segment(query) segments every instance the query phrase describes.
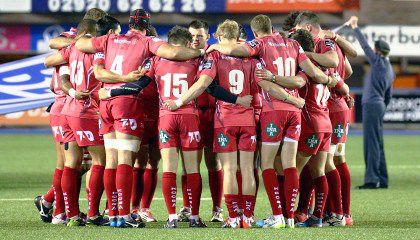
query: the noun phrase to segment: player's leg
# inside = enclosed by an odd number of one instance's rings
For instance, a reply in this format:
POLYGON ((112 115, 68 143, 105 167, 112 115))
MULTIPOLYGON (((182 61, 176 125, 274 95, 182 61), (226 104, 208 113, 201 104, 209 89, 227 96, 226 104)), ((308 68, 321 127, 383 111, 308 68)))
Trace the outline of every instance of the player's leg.
MULTIPOLYGON (((213 205, 212 206, 212 215, 211 222, 223 222, 223 218, 221 205, 223 190, 223 173, 221 165, 220 160, 214 152, 212 147, 206 146, 203 148, 204 154, 204 158, 206 166, 208 170, 208 178, 210 191, 213 205)), ((212 133, 205 133, 208 134, 214 134, 212 133)))
POLYGON ((103 135, 104 139, 104 145, 106 156, 106 162, 105 166, 103 182, 104 182, 104 187, 107 199, 107 206, 110 224, 111 227, 116 227, 117 222, 118 218, 118 195, 116 187, 116 171, 118 163, 118 154, 116 140, 114 131, 112 131, 103 135))
POLYGON ((281 207, 279 185, 274 167, 275 158, 281 143, 282 133, 280 130, 284 128, 284 121, 279 117, 281 117, 278 111, 271 112, 263 112, 261 115, 261 132, 262 136, 261 157, 261 164, 262 176, 267 195, 272 209, 272 216, 263 221, 257 221, 257 225, 261 227, 268 227, 281 228, 285 227, 285 223, 281 207))
POLYGON ((165 226, 167 228, 177 228, 178 215, 176 213, 176 207, 177 189, 176 176, 178 165, 178 149, 175 147, 169 147, 161 149, 162 163, 162 191, 166 205, 167 211, 169 216, 167 222, 165 226))
POLYGON ((214 151, 217 152, 218 156, 220 160, 223 171, 223 190, 225 201, 226 206, 228 211, 228 218, 222 226, 222 228, 240 228, 240 220, 238 214, 239 209, 238 184, 237 177, 238 163, 237 158, 237 143, 236 134, 240 127, 225 127, 223 128, 216 128, 214 131, 214 151))
POLYGON ((143 192, 144 184, 143 180, 144 178, 144 174, 148 159, 148 153, 147 155, 148 147, 142 143, 140 147, 140 149, 136 154, 136 155, 133 166, 133 177, 131 197, 131 201, 132 211, 133 215, 136 215, 136 217, 139 217, 140 200, 141 200, 143 192))
POLYGON ((148 151, 149 161, 147 165, 144 173, 143 180, 144 184, 142 197, 141 202, 141 208, 140 215, 144 221, 149 222, 156 222, 157 220, 153 214, 150 210, 151 203, 157 186, 158 176, 157 178, 159 162, 161 158, 160 152, 157 146, 157 139, 149 142, 148 151))
POLYGON ((207 227, 202 221, 199 216, 200 204, 202 189, 202 181, 199 169, 199 165, 202 154, 201 136, 199 130, 199 120, 198 116, 190 114, 192 115, 178 115, 179 129, 179 136, 182 152, 184 164, 187 175, 187 190, 189 202, 191 209, 191 215, 189 221, 189 227, 199 227, 197 228, 207 227))
POLYGON ((104 145, 96 145, 94 146, 89 146, 88 149, 89 152, 92 157, 92 163, 91 172, 88 183, 89 189, 89 203, 88 222, 86 223, 91 223, 95 225, 102 225, 106 223, 103 220, 103 216, 100 215, 100 210, 99 210, 101 198, 104 190, 104 180, 103 182, 106 161, 105 150, 104 145))

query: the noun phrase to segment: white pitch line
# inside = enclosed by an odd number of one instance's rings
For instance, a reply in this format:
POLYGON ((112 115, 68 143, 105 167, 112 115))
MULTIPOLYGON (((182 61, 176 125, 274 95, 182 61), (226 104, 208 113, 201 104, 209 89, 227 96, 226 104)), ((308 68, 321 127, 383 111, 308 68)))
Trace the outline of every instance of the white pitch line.
MULTIPOLYGON (((387 166, 388 169, 420 169, 420 165, 395 165, 393 166, 387 166)), ((356 169, 365 168, 365 166, 363 165, 354 165, 349 167, 351 171, 351 169, 356 169)))
MULTIPOLYGON (((31 198, 8 198, 4 199, 0 199, 0 201, 32 201, 35 199, 31 198)), ((201 198, 202 201, 210 201, 213 199, 211 198, 201 198)), ((153 198, 153 200, 156 200, 161 201, 165 199, 163 198, 153 198)), ((87 199, 85 198, 80 198, 79 200, 83 201, 87 201, 87 199)), ((180 198, 177 198, 178 201, 182 201, 184 199, 180 198)), ((105 201, 104 199, 103 201, 105 201)))

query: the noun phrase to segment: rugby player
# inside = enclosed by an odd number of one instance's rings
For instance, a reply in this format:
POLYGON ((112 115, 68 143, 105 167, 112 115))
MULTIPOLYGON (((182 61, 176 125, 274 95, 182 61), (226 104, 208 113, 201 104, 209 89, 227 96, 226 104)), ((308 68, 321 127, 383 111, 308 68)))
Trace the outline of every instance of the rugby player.
MULTIPOLYGON (((285 171, 286 198, 287 202, 289 217, 287 221, 290 227, 294 226, 293 218, 289 216, 293 216, 292 204, 294 206, 295 193, 299 187, 298 184, 298 174, 296 168, 296 158, 297 144, 300 133, 300 108, 288 102, 292 96, 297 96, 297 92, 294 88, 300 88, 304 83, 296 78, 288 78, 295 75, 299 65, 310 76, 325 82, 329 81, 327 76, 312 64, 303 51, 297 42, 288 39, 278 34, 273 36, 271 20, 266 15, 257 15, 251 22, 251 28, 256 39, 246 44, 217 44, 210 46, 207 52, 217 50, 223 54, 241 57, 259 57, 269 71, 276 74, 271 80, 278 83, 286 88, 287 94, 285 98, 277 99, 272 99, 273 89, 268 81, 260 81, 259 85, 262 89, 264 98, 261 116, 260 115, 262 140, 261 155, 261 165, 263 180, 273 213, 274 214, 258 224, 258 226, 280 228, 285 226, 285 222, 281 206, 279 189, 279 185, 274 168, 274 161, 281 142, 284 141, 281 151, 281 159, 283 167, 285 171)), ((304 102, 302 99, 298 106, 303 106, 304 102)))
MULTIPOLYGON (((64 151, 66 160, 61 183, 66 207, 66 214, 69 221, 66 226, 80 226, 86 224, 80 217, 80 211, 78 201, 78 192, 77 181, 79 169, 83 158, 83 147, 87 147, 89 152, 92 157, 93 165, 89 185, 89 204, 88 223, 99 225, 103 224, 103 219, 99 212, 99 205, 103 189, 103 175, 105 160, 105 154, 102 137, 99 134, 99 117, 97 113, 99 109, 99 99, 97 93, 99 89, 100 83, 93 75, 94 58, 93 54, 86 54, 76 50, 73 44, 56 54, 47 57, 45 61, 45 66, 56 66, 61 64, 68 63, 70 67, 67 69, 61 68, 60 75, 70 75, 70 82, 63 82, 61 87, 64 92, 68 93, 62 112, 61 121, 63 132, 64 151)), ((92 20, 82 20, 78 27, 78 37, 85 35, 96 35, 96 23, 92 20)))
MULTIPOLYGON (((51 81, 50 88, 56 95, 55 100, 50 109, 50 125, 52 129, 57 159, 56 169, 54 170, 53 179, 53 184, 49 191, 42 196, 37 196, 34 201, 42 220, 45 222, 50 222, 53 224, 65 223, 66 214, 65 216, 64 203, 61 187, 61 179, 64 166, 64 156, 63 149, 61 145, 62 141, 62 128, 60 124, 60 114, 64 104, 65 96, 60 87, 60 83, 59 68, 62 66, 56 66, 54 69, 51 81), (52 204, 55 200, 55 206, 53 215, 51 212, 53 206, 52 204)), ((72 27, 69 31, 61 33, 58 37, 54 38, 49 41, 49 45, 51 49, 60 49, 68 46, 75 42, 74 39, 78 30, 72 27)), ((103 11, 97 8, 93 8, 86 12, 83 19, 91 19, 96 21, 107 14, 103 11)), ((81 179, 79 178, 77 183, 81 183, 81 179)))
MULTIPOLYGON (((315 53, 308 52, 308 56, 322 66, 327 67, 331 67, 335 77, 340 80, 338 86, 331 89, 331 96, 328 101, 328 107, 330 110, 330 117, 333 127, 333 131, 331 148, 328 155, 325 171, 330 191, 327 208, 329 213, 324 220, 326 225, 333 226, 341 226, 344 222, 342 205, 341 180, 339 172, 334 165, 333 155, 341 156, 344 150, 343 144, 346 138, 347 129, 349 121, 349 109, 348 104, 352 102, 347 84, 343 82, 351 73, 351 67, 344 54, 341 48, 349 50, 351 56, 355 50, 348 42, 337 35, 331 37, 331 32, 323 31, 320 26, 318 17, 315 13, 305 11, 300 14, 295 21, 296 29, 305 29, 310 31, 315 42, 315 53), (331 38, 324 38, 320 38, 326 36, 331 38), (337 152, 337 145, 340 147, 337 152), (342 44, 337 44, 336 40, 342 44)), ((300 201, 299 207, 298 211, 306 212, 306 198, 302 197, 300 201)), ((308 195, 309 187, 302 187, 302 196, 308 195)), ((351 215, 349 215, 349 222, 351 222, 351 215)), ((304 170, 303 175, 309 172, 304 170)), ((301 221, 305 218, 301 216, 301 221)), ((350 175, 344 174, 343 177, 350 175)))
MULTIPOLYGON (((213 206, 212 207, 212 215, 211 222, 223 222, 223 218, 221 204, 223 191, 223 187, 222 183, 223 179, 223 173, 221 169, 220 160, 218 159, 213 151, 213 128, 207 128, 214 125, 215 99, 206 92, 204 92, 197 100, 198 112, 200 120, 200 131, 202 139, 202 143, 204 152, 204 158, 206 166, 208 170, 208 179, 213 206)), ((193 38, 191 46, 196 49, 207 49, 208 47, 207 41, 208 41, 210 37, 208 24, 206 22, 199 20, 194 20, 189 24, 188 29, 193 38)), ((179 221, 189 221, 190 212, 190 208, 188 205, 188 198, 185 186, 186 186, 186 177, 185 170, 181 179, 182 185, 183 201, 184 205, 180 210, 178 214, 179 218, 179 221)))
MULTIPOLYGON (((104 176, 105 189, 107 194, 110 220, 110 225, 114 227, 144 227, 144 223, 131 218, 130 204, 133 178, 133 155, 139 151, 141 138, 143 131, 143 111, 132 111, 132 109, 141 109, 141 102, 138 97, 130 96, 113 97, 100 103, 100 110, 102 123, 101 132, 104 136, 107 161, 104 176)), ((76 48, 87 53, 104 52, 105 56, 105 68, 102 75, 103 79, 97 76, 102 82, 106 79, 115 81, 111 83, 105 82, 104 87, 118 87, 124 83, 118 82, 128 74, 135 76, 139 67, 146 59, 155 55, 168 59, 185 60, 197 57, 205 52, 185 47, 170 45, 157 38, 145 36, 150 23, 150 15, 144 9, 137 9, 130 13, 129 25, 130 29, 126 34, 110 34, 101 37, 87 38, 81 38, 76 43, 76 48)))

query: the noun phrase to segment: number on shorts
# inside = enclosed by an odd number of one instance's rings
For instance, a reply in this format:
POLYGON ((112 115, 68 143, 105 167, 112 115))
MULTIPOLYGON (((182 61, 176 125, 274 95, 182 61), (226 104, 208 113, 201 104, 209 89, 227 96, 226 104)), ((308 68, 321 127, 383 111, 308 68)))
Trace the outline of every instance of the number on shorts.
POLYGON ((238 94, 242 93, 244 86, 244 73, 240 70, 231 70, 229 73, 229 82, 231 86, 230 89, 231 93, 238 95, 238 94))
POLYGON ((282 76, 295 76, 296 70, 296 62, 294 58, 289 57, 284 60, 282 59, 284 58, 280 57, 273 61, 273 64, 277 66, 277 71, 278 69, 277 75, 282 76))
POLYGON ((188 91, 188 83, 185 79, 187 78, 187 74, 173 74, 169 73, 161 77, 161 81, 162 79, 164 83, 164 89, 163 93, 164 97, 170 97, 171 95, 171 89, 172 91, 172 95, 177 98, 180 98, 184 92, 188 91))

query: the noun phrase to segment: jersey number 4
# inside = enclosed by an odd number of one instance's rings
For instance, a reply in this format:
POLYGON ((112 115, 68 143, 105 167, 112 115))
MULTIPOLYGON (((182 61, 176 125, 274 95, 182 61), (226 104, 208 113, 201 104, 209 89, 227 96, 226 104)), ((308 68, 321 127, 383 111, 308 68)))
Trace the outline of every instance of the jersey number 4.
POLYGON ((171 97, 171 89, 172 91, 172 95, 177 98, 180 98, 184 92, 185 93, 188 89, 188 82, 184 79, 187 79, 187 74, 174 74, 168 73, 161 77, 161 79, 164 83, 164 89, 163 93, 164 97, 171 97))

